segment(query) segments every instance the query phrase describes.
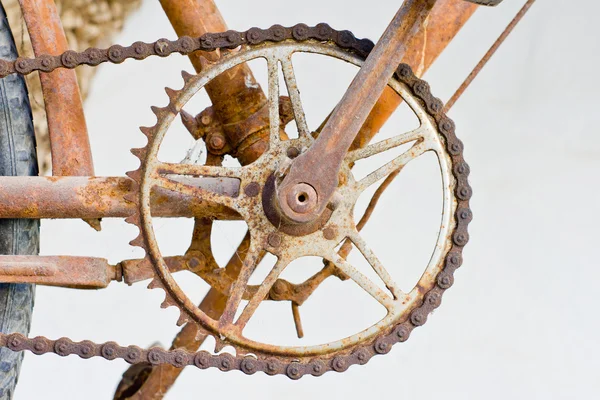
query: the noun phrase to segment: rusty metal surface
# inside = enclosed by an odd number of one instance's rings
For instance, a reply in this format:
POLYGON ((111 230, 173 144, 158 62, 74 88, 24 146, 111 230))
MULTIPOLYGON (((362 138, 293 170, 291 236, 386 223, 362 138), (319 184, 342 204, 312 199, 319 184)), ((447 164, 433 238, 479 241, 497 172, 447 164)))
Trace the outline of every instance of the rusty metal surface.
MULTIPOLYGON (((75 72, 69 69, 63 69, 56 71, 44 73, 45 67, 41 70, 40 77, 47 118, 50 139, 52 160, 52 173, 56 176, 94 176, 92 156, 82 102, 75 72)), ((68 50, 68 44, 53 0, 19 0, 32 44, 35 56, 59 56, 68 50)), ((42 58, 44 66, 46 58, 42 58)))
MULTIPOLYGON (((219 163, 224 154, 233 154, 243 165, 253 162, 265 151, 268 143, 268 117, 265 97, 262 90, 254 78, 249 67, 241 65, 229 71, 227 76, 219 77, 208 85, 206 89, 214 106, 194 117, 181 114, 184 124, 195 138, 204 138, 210 161, 219 163)), ((227 30, 226 23, 212 0, 161 0, 161 4, 178 35, 200 36, 209 32, 221 32, 227 30)), ((130 398, 140 399, 161 398, 178 376, 181 370, 168 365, 162 365, 149 372, 138 392, 130 398)), ((214 315, 222 313, 225 302, 224 294, 212 288, 200 306, 204 310, 214 315)), ((176 338, 174 344, 196 351, 202 340, 196 340, 196 332, 189 324, 176 338)), ((217 60, 220 56, 220 52, 196 52, 189 56, 197 72, 202 71, 204 59, 217 60)), ((285 126, 292 118, 283 116, 280 126, 285 126)), ((206 224, 200 223, 204 230, 210 232, 211 221, 206 224)), ((282 110, 286 110, 286 102, 282 99, 282 110)), ((236 260, 232 260, 228 265, 236 265, 236 260)), ((238 252, 243 251, 241 247, 238 252)))
MULTIPOLYGON (((444 152, 448 151, 447 159, 454 167, 448 171, 456 181, 456 186, 452 186, 451 196, 457 195, 456 213, 452 213, 452 218, 456 217, 456 225, 448 239, 453 241, 444 256, 440 271, 434 278, 434 285, 426 294, 426 299, 423 304, 411 310, 405 321, 385 332, 376 341, 368 343, 365 347, 356 347, 352 352, 340 354, 331 359, 312 359, 300 362, 285 362, 275 359, 266 359, 240 356, 234 357, 228 354, 214 355, 205 352, 191 353, 181 350, 167 351, 160 349, 143 350, 134 346, 122 347, 110 342, 102 345, 97 345, 87 342, 74 343, 66 339, 52 341, 42 338, 27 339, 19 335, 0 335, 0 343, 16 351, 28 349, 37 353, 54 352, 61 355, 78 354, 83 357, 100 356, 108 359, 123 358, 132 363, 147 362, 154 364, 168 363, 177 367, 194 364, 201 368, 214 367, 224 370, 239 369, 248 374, 261 370, 271 374, 283 373, 294 380, 306 374, 320 375, 327 370, 344 371, 352 364, 363 364, 374 355, 387 353, 393 343, 406 340, 414 327, 422 325, 425 321, 428 313, 439 305, 440 296, 452 283, 452 274, 461 263, 460 251, 469 238, 465 228, 471 217, 468 207, 470 192, 466 179, 468 168, 462 160, 462 144, 454 137, 454 124, 441 113, 442 103, 430 95, 426 84, 415 77, 407 66, 401 66, 397 72, 402 87, 414 96, 414 105, 425 111, 430 124, 444 139, 444 152)), ((358 153, 352 153, 351 160, 378 151, 394 144, 387 142, 358 153)), ((249 255, 253 251, 250 240, 249 255)), ((391 166, 384 166, 388 171, 391 166)), ((159 116, 162 110, 157 110, 159 116)), ((416 155, 411 150, 410 155, 416 155)))
MULTIPOLYGON (((238 150, 234 153, 242 163, 254 161, 264 150, 264 139, 268 126, 261 118, 255 116, 260 114, 266 103, 266 99, 260 86, 256 81, 249 67, 245 65, 241 65, 229 71, 227 75, 219 77, 209 84, 206 89, 213 105, 213 112, 212 119, 217 121, 224 129, 227 144, 232 148, 238 150)), ((227 26, 213 0, 160 0, 162 7, 179 37, 186 36, 199 37, 207 33, 227 31, 227 26)), ((202 51, 189 54, 190 59, 196 71, 200 72, 203 68, 204 60, 215 61, 232 46, 220 47, 218 51, 202 51)), ((214 146, 207 146, 209 151, 214 150, 214 146)), ((216 152, 222 152, 222 147, 216 152)))
MULTIPOLYGON (((244 37, 236 37, 237 32, 228 32, 223 35, 228 35, 224 38, 228 41, 228 45, 214 46, 222 49, 228 46, 232 48, 234 44, 238 45, 246 43, 252 43, 256 44, 262 41, 270 41, 277 42, 286 39, 291 39, 292 37, 297 40, 303 40, 310 39, 311 33, 315 39, 326 40, 318 36, 322 29, 308 28, 309 27, 299 25, 292 29, 288 29, 276 26, 267 31, 264 31, 256 29, 252 32, 247 32, 239 35, 244 37), (233 43, 233 39, 239 39, 238 43, 233 43), (303 37, 309 30, 310 32, 307 37, 303 37), (282 38, 282 28, 284 33, 282 38), (295 36, 301 36, 299 38, 295 36)), ((349 39, 347 36, 347 32, 342 32, 342 34, 335 32, 327 32, 332 35, 328 39, 338 42, 341 47, 350 48, 358 54, 364 53, 365 47, 364 49, 365 42, 356 41, 353 36, 349 39)), ((440 111, 436 108, 441 104, 438 100, 431 97, 428 93, 428 89, 419 84, 417 79, 415 88, 411 88, 420 100, 418 101, 424 101, 425 106, 428 108, 430 113, 437 115, 440 111)), ((99 54, 94 52, 95 49, 91 49, 88 55, 87 62, 85 56, 81 58, 81 54, 71 53, 66 57, 61 57, 61 62, 63 62, 62 58, 65 58, 67 64, 63 64, 62 66, 73 67, 68 65, 69 61, 71 61, 87 63, 99 61, 98 57, 93 58, 99 54)), ((174 51, 186 52, 189 50, 185 48, 181 51, 176 48, 179 44, 167 43, 162 41, 154 45, 157 47, 156 54, 163 56, 167 55, 174 51)), ((124 54, 119 51, 124 49, 122 48, 116 48, 113 45, 111 54, 110 50, 106 53, 111 62, 122 62, 121 56, 124 54)), ((446 123, 441 123, 435 118, 437 124, 440 124, 440 129, 447 140, 449 135, 452 140, 453 128, 450 122, 446 123), (444 132, 445 129, 448 132, 444 132)), ((275 107, 271 106, 270 109, 271 128, 269 132, 271 141, 277 134, 273 126, 276 125, 274 115, 279 116, 277 111, 274 111, 275 107)), ((301 365, 291 365, 286 369, 286 373, 292 378, 296 378, 300 372, 297 368, 305 368, 301 365)), ((339 233, 336 229, 323 230, 323 236, 325 240, 334 240, 339 233)), ((459 142, 454 143, 450 142, 448 151, 452 154, 452 151, 459 152, 463 149, 459 142), (452 146, 455 144, 454 149, 452 146)), ((470 190, 467 185, 458 192, 459 197, 470 197, 470 190)), ((333 364, 326 366, 335 370, 339 370, 336 366, 340 367, 340 363, 344 364, 344 360, 336 359, 333 364)), ((221 40, 222 44, 224 37, 222 36, 206 35, 205 37, 210 43, 213 40, 221 40)), ((276 247, 280 247, 282 240, 276 240, 268 236, 267 241, 268 245, 273 246, 273 243, 277 243, 276 247)), ((29 67, 26 60, 24 63, 20 63, 16 68, 25 68, 20 73, 27 73, 32 71, 26 69, 29 67)), ((396 166, 395 165, 388 166, 387 170, 380 170, 375 176, 384 175, 388 171, 396 166)), ((46 61, 43 68, 54 67, 51 62, 55 62, 47 58, 41 61, 46 61)), ((466 237, 463 233, 461 237, 453 237, 454 242, 465 242, 466 237)), ((238 367, 247 373, 253 373, 253 371, 248 368, 248 363, 245 363, 245 367, 241 365, 238 367)), ((10 67, 15 68, 9 64, 2 64, 0 67, 6 72, 10 72, 10 67)), ((359 354, 356 362, 361 363, 367 356, 363 353, 359 354)), ((148 358, 149 362, 156 361, 157 355, 148 353, 148 358)), ((410 74, 406 76, 400 78, 406 82, 416 78, 410 74)), ((295 116, 298 122, 302 125, 302 115, 297 113, 294 109, 295 116)), ((286 75, 286 82, 289 89, 290 85, 295 86, 293 81, 286 75)), ((387 345, 379 343, 381 344, 375 346, 375 352, 380 353, 377 349, 381 350, 387 345)), ((177 188, 180 189, 186 185, 178 181, 175 186, 170 189, 177 188)), ((422 149, 414 148, 411 155, 418 155, 422 149)), ((470 214, 466 213, 462 213, 463 219, 470 219, 470 214)), ((219 360, 221 367, 225 367, 225 362, 230 360, 219 360)), ((453 174, 462 174, 466 172, 452 171, 453 174)), ((371 148, 371 150, 376 152, 384 149, 371 148)), ((418 322, 419 318, 411 318, 412 322, 418 322)), ((175 95, 175 91, 171 91, 171 93, 168 92, 171 97, 175 95)), ((274 98, 270 96, 271 104, 275 103, 274 98)), ((401 68, 398 72, 399 74, 406 71, 401 68)), ((320 367, 318 372, 316 368, 312 373, 316 374, 320 371, 320 367)), ((156 110, 158 115, 165 110, 156 110)), ((266 149, 262 149, 262 151, 257 151, 258 156, 266 149)), ((187 171, 190 171, 194 168, 187 166, 187 171)), ((463 167, 461 171, 468 171, 467 167, 463 167)), ((162 172, 173 172, 168 168, 162 172)), ((441 281, 444 282, 450 282, 450 278, 441 281)), ((266 369, 268 373, 269 370, 269 366, 267 362, 266 369)), ((258 299, 262 299, 267 297, 262 296, 258 296, 258 299)), ((223 196, 219 200, 225 197, 235 198, 231 196, 223 196)), ((203 49, 205 50, 210 49, 210 46, 203 49)), ((317 366, 321 367, 321 364, 316 363, 317 366)), ((244 294, 240 294, 240 298, 244 296, 244 294)), ((139 45, 137 50, 141 50, 139 45)), ((244 194, 248 193, 245 189, 244 194)), ((248 197, 257 197, 256 195, 248 197)), ((370 43, 366 43, 366 45, 370 45, 370 43)), ((392 143, 388 143, 388 145, 392 145, 392 143)), ((290 154, 288 150, 286 154, 290 154)), ((466 184, 465 180, 462 184, 466 184)), ((242 273, 244 267, 242 265, 242 273)), ((291 103, 294 103, 293 98, 291 103)), ((368 152, 363 155, 368 155, 368 152)), ((225 199, 226 203, 229 200, 225 199)), ((227 362, 228 366, 231 363, 227 362)), ((321 25, 321 28, 325 27, 321 25)), ((327 26, 326 29, 330 29, 327 26)), ((138 57, 140 54, 138 51, 138 57)), ((387 145, 383 145, 384 148, 387 145)), ((249 360, 243 360, 244 362, 249 360)), ((13 345, 15 344, 13 340, 13 345)))
MULTIPOLYGON (((147 148, 133 151, 144 163, 144 168, 129 175, 142 184, 141 191, 140 204, 144 204, 149 188, 156 184, 187 193, 191 191, 212 199, 235 209, 247 218, 247 223, 251 223, 252 218, 248 218, 248 212, 243 208, 254 209, 253 205, 261 195, 243 195, 244 191, 237 197, 222 196, 169 182, 163 177, 168 174, 183 174, 233 177, 241 180, 241 187, 254 183, 248 180, 265 181, 274 167, 262 164, 260 159, 249 167, 234 169, 210 166, 195 166, 159 163, 154 158, 161 139, 170 122, 189 98, 209 81, 211 76, 201 74, 199 77, 186 77, 186 87, 181 91, 170 90, 171 105, 163 109, 154 109, 160 121, 156 126, 145 130, 150 142, 147 148)), ((144 234, 132 242, 150 249, 150 258, 161 277, 160 281, 154 280, 150 287, 163 287, 167 292, 167 298, 163 306, 177 305, 185 310, 179 322, 184 323, 192 318, 214 334, 221 327, 231 326, 228 320, 232 315, 233 304, 244 296, 245 281, 254 266, 252 260, 258 259, 262 246, 282 257, 289 254, 290 248, 301 249, 302 245, 296 241, 292 247, 289 241, 295 239, 279 234, 269 234, 270 221, 258 223, 256 231, 250 226, 252 234, 260 236, 256 245, 256 237, 252 237, 249 254, 244 264, 240 277, 235 283, 223 316, 212 322, 202 317, 203 313, 185 298, 170 278, 167 270, 162 267, 161 257, 156 247, 151 243, 153 239, 148 211, 144 210, 141 214, 131 217, 128 222, 141 224, 144 220, 144 234), (284 253, 280 253, 279 246, 284 253)), ((279 131, 277 123, 279 117, 277 107, 273 105, 278 103, 278 91, 274 89, 277 83, 272 78, 270 84, 271 114, 271 141, 273 145, 268 154, 287 154, 285 147, 296 143, 282 144, 278 141, 279 131)), ((358 184, 358 188, 368 186, 372 180, 390 173, 402 163, 428 149, 428 141, 420 141, 405 157, 377 171, 373 176, 358 184)), ((241 356, 246 351, 259 355, 277 350, 270 347, 263 347, 243 340, 232 332, 219 331, 226 337, 225 342, 233 343, 241 356), (250 349, 241 349, 242 343, 251 347, 250 349)), ((404 142, 397 141, 388 141, 371 148, 365 152, 356 153, 352 156, 361 158, 397 145, 404 142)), ((364 284, 363 288, 382 301, 387 302, 373 291, 369 284, 356 275, 354 271, 347 269, 349 275, 360 284, 364 284)), ((418 95, 428 96, 428 86, 417 80, 411 84, 418 95)), ((430 97, 427 107, 433 113, 440 113, 443 104, 438 100, 430 97)), ((226 57, 229 61, 237 58, 237 64, 251 59, 252 50, 244 54, 238 54, 226 57)), ((254 306, 264 298, 269 290, 262 286, 258 293, 250 302, 254 306)), ((208 71, 216 76, 236 63, 217 64, 212 72, 208 71)), ((290 357, 298 357, 315 355, 311 351, 298 353, 286 348, 283 352, 290 357)), ((463 146, 452 138, 448 138, 451 152, 460 152, 463 146)), ((447 133, 453 131, 453 126, 449 120, 443 124, 441 130, 447 133)), ((460 196, 470 198, 470 188, 467 186, 459 189, 460 196)), ((318 249, 321 239, 314 237, 304 237, 318 249)), ((415 79, 405 68, 398 71, 400 77, 415 79)), ((341 220, 337 235, 345 234, 343 222, 341 220)), ((255 56, 269 59, 269 55, 262 53, 255 56)), ((276 58, 286 60, 285 51, 276 58)), ((280 267, 275 267, 274 271, 280 270, 286 264, 282 262, 280 267)), ((461 233, 459 243, 467 238, 461 233)), ((301 136, 300 140, 310 141, 306 136, 301 136)), ((470 218, 470 214, 463 212, 464 218, 470 218)), ((330 240, 336 242, 335 232, 330 240)), ((262 32, 267 38, 270 32, 262 32)), ((424 132, 412 132, 417 136, 424 132)), ((287 78, 288 87, 292 81, 287 78)), ((260 53, 260 45, 255 52, 260 53)), ((267 161, 274 157, 265 157, 267 161)), ((275 271, 273 279, 278 275, 275 271)), ((300 114, 295 110, 296 117, 300 114)), ((338 261, 344 266, 344 261, 338 261)), ((409 135, 405 140, 413 137, 409 135)), ((354 345, 350 339, 349 344, 354 345)), ((466 168, 460 169, 466 172, 466 168)), ((292 105, 294 105, 292 94, 292 105)))
POLYGON ((24 256, 0 255, 0 283, 31 283, 44 285, 83 289, 96 289, 105 288, 113 280, 120 280, 120 270, 114 266, 108 264, 107 260, 99 258, 63 256, 24 256))
MULTIPOLYGON (((135 192, 134 183, 131 179, 124 177, 0 177, 0 218, 28 218, 32 219, 51 218, 75 218, 79 219, 120 218, 128 217, 134 210, 134 204, 125 200, 124 197, 135 192)), ((239 219, 235 212, 223 206, 183 194, 161 189, 157 189, 152 192, 151 207, 156 217, 176 217, 211 216, 218 219, 239 219)), ((209 190, 231 194, 236 192, 238 186, 232 182, 211 178, 195 179, 196 184, 205 186, 209 190)))
MULTIPOLYGON (((428 69, 474 13, 478 7, 463 0, 438 0, 432 10, 426 22, 420 26, 418 31, 409 43, 401 62, 410 65, 417 77, 422 77, 428 69)), ((390 88, 386 87, 380 98, 362 127, 359 133, 352 144, 351 149, 363 148, 377 134, 388 119, 401 103, 401 98, 390 88)))
MULTIPOLYGON (((345 94, 328 119, 313 146, 306 152, 294 159, 288 173, 279 185, 277 200, 283 216, 296 223, 304 223, 317 219, 328 205, 332 195, 338 184, 338 174, 343 158, 371 112, 404 55, 409 43, 426 20, 437 0, 406 0, 370 53, 365 63, 353 80, 345 94)), ((288 69, 283 65, 284 75, 288 69)))

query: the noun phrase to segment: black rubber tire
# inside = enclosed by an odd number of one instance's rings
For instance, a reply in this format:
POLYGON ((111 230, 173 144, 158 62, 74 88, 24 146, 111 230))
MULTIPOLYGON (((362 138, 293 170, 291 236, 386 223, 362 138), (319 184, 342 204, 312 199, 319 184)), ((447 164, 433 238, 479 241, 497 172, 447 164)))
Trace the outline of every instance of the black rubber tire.
MULTIPOLYGON (((23 77, 14 74, 0 80, 0 176, 23 176, 38 175, 35 137, 27 89, 23 77)), ((28 284, 0 284, 0 332, 5 333, 21 333, 27 336, 29 332, 34 300, 35 286, 28 284)), ((20 254, 34 255, 39 253, 39 220, 0 220, 0 254, 20 254)), ((0 348, 0 399, 11 399, 16 385, 24 353, 15 353, 8 349, 0 348)), ((0 58, 7 60, 14 60, 18 54, 12 33, 2 4, 0 4, 0 58)))

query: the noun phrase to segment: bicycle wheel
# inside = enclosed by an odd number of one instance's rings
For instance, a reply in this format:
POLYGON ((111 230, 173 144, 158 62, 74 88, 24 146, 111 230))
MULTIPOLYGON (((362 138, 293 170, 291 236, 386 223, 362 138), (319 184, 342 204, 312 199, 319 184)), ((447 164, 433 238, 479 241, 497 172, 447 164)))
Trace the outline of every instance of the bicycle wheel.
MULTIPOLYGON (((27 89, 23 77, 15 74, 0 80, 0 176, 25 176, 38 174, 35 137, 27 89)), ((27 335, 29 331, 34 299, 35 285, 25 284, 0 284, 0 331, 4 333, 18 332, 27 335)), ((39 220, 0 220, 0 254, 37 254, 39 250, 39 220)), ((0 351, 0 399, 11 399, 14 391, 23 357, 23 352, 15 353, 3 347, 0 351)), ((0 58, 13 61, 18 55, 13 36, 3 7, 0 3, 0 58)))

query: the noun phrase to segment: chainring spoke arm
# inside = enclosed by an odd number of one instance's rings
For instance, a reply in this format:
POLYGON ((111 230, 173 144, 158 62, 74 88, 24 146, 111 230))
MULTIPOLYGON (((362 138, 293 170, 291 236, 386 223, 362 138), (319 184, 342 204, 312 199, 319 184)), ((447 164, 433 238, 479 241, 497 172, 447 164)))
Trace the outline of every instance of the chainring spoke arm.
POLYGON ((160 163, 157 167, 153 179, 154 185, 175 192, 197 197, 230 207, 235 208, 240 191, 241 181, 241 172, 242 168, 226 168, 218 166, 214 166, 187 164, 180 164, 160 163))
POLYGON ((232 286, 230 292, 225 309, 219 321, 219 326, 222 328, 227 328, 231 326, 248 285, 248 281, 258 265, 264 253, 261 243, 263 242, 258 238, 252 238, 249 250, 242 264, 240 272, 232 286))
POLYGON ((270 143, 278 143, 281 139, 280 124, 281 126, 279 101, 280 101, 279 65, 279 60, 275 57, 271 57, 267 59, 268 71, 268 88, 269 110, 270 132, 270 143))
POLYGON ((393 295, 395 299, 399 299, 404 294, 380 261, 357 230, 349 236, 350 241, 354 244, 383 282, 393 295))
POLYGON ((430 144, 427 140, 419 140, 407 151, 371 173, 356 183, 356 188, 358 192, 362 192, 375 183, 396 171, 403 168, 411 161, 417 158, 431 149, 430 144))
POLYGON ((265 300, 268 294, 280 275, 288 264, 288 261, 280 258, 263 282, 257 289, 250 299, 250 300, 235 323, 236 327, 242 331, 262 301, 265 300))
POLYGON ((390 312, 395 306, 394 299, 365 275, 358 270, 353 265, 337 254, 333 253, 330 258, 335 265, 339 269, 382 305, 390 312))
POLYGON ((159 175, 177 175, 200 176, 212 177, 229 178, 240 178, 242 168, 232 168, 219 166, 175 163, 158 163, 156 170, 159 175))
POLYGON ((292 107, 298 131, 299 137, 304 138, 309 138, 312 142, 312 137, 309 130, 302 104, 300 93, 298 86, 292 61, 292 54, 288 54, 280 60, 285 81, 292 107))
POLYGON ((346 158, 346 162, 350 164, 362 159, 368 158, 400 146, 423 138, 425 133, 428 131, 422 124, 419 128, 373 144, 349 152, 346 158))

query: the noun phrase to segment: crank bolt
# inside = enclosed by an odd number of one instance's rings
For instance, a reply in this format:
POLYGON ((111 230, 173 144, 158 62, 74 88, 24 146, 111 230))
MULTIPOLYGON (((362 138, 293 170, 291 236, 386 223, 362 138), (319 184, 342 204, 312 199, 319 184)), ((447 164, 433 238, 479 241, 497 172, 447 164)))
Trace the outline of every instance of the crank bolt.
POLYGON ((304 214, 309 212, 314 209, 317 205, 317 193, 313 187, 305 183, 301 183, 294 186, 287 194, 287 202, 289 207, 296 213, 300 214, 304 214))
POLYGON ((280 246, 281 244, 281 236, 277 233, 271 233, 268 237, 268 244, 273 247, 276 248, 280 246))

